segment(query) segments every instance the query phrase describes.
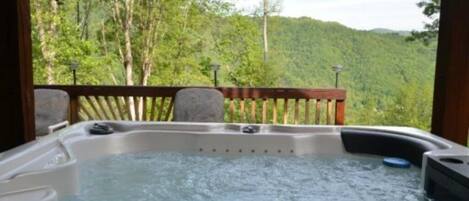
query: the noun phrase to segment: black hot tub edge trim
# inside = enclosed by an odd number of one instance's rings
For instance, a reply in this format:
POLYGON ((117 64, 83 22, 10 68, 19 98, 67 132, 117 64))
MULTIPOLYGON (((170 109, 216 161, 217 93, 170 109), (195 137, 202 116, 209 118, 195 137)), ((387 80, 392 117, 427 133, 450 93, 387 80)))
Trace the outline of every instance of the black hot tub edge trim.
POLYGON ((397 157, 407 159, 414 165, 422 168, 423 172, 423 187, 428 197, 441 201, 465 201, 469 200, 469 156, 467 152, 460 152, 450 145, 444 140, 439 141, 432 139, 428 139, 422 136, 408 134, 378 129, 358 128, 343 127, 339 130, 345 150, 350 153, 369 154, 387 157, 397 157))

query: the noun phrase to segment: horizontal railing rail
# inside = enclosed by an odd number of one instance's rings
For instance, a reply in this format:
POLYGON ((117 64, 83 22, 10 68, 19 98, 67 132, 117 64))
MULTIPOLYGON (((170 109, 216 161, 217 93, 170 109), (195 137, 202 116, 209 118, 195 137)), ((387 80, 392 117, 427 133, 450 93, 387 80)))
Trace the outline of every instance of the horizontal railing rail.
MULTIPOLYGON (((345 111, 346 91, 342 89, 311 89, 289 88, 244 88, 222 87, 217 89, 225 96, 225 121, 235 123, 259 123, 282 124, 328 124, 343 125, 345 121, 345 111)), ((73 123, 85 120, 120 120, 143 121, 171 121, 175 95, 179 90, 192 87, 154 87, 132 86, 84 86, 54 85, 36 85, 35 89, 59 89, 67 92, 70 97, 70 121, 73 123)), ((196 87, 200 89, 209 87, 196 87)))

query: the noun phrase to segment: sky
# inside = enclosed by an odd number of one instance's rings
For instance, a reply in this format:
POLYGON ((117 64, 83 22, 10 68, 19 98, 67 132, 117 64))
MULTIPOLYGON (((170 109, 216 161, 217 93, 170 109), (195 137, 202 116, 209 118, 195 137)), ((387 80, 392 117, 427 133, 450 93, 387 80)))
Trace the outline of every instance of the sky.
MULTIPOLYGON (((422 30, 423 22, 428 20, 422 13, 421 9, 415 5, 421 0, 282 0, 281 16, 298 17, 305 16, 325 21, 335 21, 352 28, 366 30, 377 28, 384 28, 401 31, 422 30)), ((259 6, 262 0, 229 0, 241 9, 252 10, 254 7, 259 6)))

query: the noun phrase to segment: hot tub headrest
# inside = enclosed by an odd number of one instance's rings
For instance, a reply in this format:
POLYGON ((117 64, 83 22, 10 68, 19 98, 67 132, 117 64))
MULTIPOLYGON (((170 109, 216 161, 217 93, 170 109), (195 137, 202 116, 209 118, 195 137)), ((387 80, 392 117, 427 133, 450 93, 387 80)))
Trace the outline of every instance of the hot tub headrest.
POLYGON ((224 98, 223 94, 219 91, 215 89, 195 88, 188 88, 180 90, 176 93, 175 98, 173 114, 173 120, 177 122, 209 122, 224 123, 224 98))
POLYGON ((379 155, 381 156, 405 158, 415 165, 421 168, 423 155, 425 152, 439 149, 443 149, 436 144, 420 138, 383 131, 351 128, 341 128, 341 137, 346 151, 352 153, 357 153, 379 155))

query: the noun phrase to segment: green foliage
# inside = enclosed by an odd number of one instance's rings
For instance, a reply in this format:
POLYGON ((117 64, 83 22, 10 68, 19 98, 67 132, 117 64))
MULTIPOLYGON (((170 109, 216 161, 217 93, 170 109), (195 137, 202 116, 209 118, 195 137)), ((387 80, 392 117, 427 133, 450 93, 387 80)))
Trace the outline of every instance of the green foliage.
MULTIPOLYGON (((280 86, 285 87, 300 87, 315 88, 334 87, 335 77, 331 67, 336 64, 342 64, 346 70, 340 74, 340 86, 348 89, 347 112, 347 124, 388 124, 382 116, 387 116, 394 101, 394 96, 400 96, 402 86, 412 85, 429 90, 427 99, 432 99, 431 95, 434 72, 436 47, 434 43, 426 46, 418 42, 407 42, 404 36, 397 34, 382 34, 366 31, 359 31, 348 28, 336 23, 328 23, 306 18, 295 19, 295 18, 275 17, 270 20, 275 24, 271 34, 271 47, 275 50, 273 58, 280 57, 286 60, 281 69, 282 74, 280 86)), ((431 104, 421 105, 426 111, 431 111, 431 104)), ((407 123, 403 122, 399 125, 407 123)))
POLYGON ((73 23, 69 16, 73 9, 73 4, 64 4, 60 6, 57 16, 47 12, 48 6, 47 1, 35 0, 31 4, 40 3, 42 10, 33 10, 32 17, 33 60, 34 80, 36 84, 46 84, 46 75, 44 67, 46 62, 41 54, 41 42, 38 35, 38 17, 47 23, 45 25, 49 26, 52 22, 56 24, 56 29, 55 33, 46 34, 46 43, 55 54, 53 61, 54 68, 53 77, 57 84, 72 84, 72 73, 70 69, 71 62, 77 62, 79 65, 77 73, 79 84, 97 85, 98 84, 111 84, 110 80, 103 80, 103 77, 107 77, 113 67, 116 64, 112 55, 102 55, 99 49, 98 41, 94 40, 80 40, 80 31, 77 25, 73 23))
POLYGON ((441 0, 423 0, 416 5, 423 9, 423 14, 427 16, 428 18, 432 19, 432 22, 424 24, 425 31, 413 31, 411 36, 410 36, 406 39, 409 41, 414 41, 418 40, 422 41, 425 45, 429 45, 430 44, 437 38, 439 29, 439 16, 440 12, 441 0))
POLYGON ((415 127, 420 128, 426 130, 430 130, 431 115, 432 111, 432 91, 430 86, 426 86, 421 84, 414 83, 402 87, 396 95, 392 100, 386 107, 384 111, 384 115, 381 120, 384 125, 405 126, 415 127))
POLYGON ((218 53, 218 58, 227 69, 229 81, 236 86, 252 87, 259 86, 272 86, 278 78, 275 73, 275 69, 269 68, 275 65, 265 64, 263 61, 262 46, 260 38, 261 34, 255 21, 254 21, 249 17, 239 15, 235 15, 222 20, 229 26, 221 28, 219 39, 216 40, 216 49, 218 53), (269 79, 265 78, 269 75, 269 79))
MULTIPOLYGON (((234 6, 221 0, 135 0, 133 25, 131 29, 134 74, 141 75, 146 41, 149 33, 147 17, 154 13, 159 21, 150 51, 150 60, 152 69, 148 85, 171 86, 212 86, 212 63, 221 63, 220 84, 224 86, 257 87, 289 87, 322 88, 333 87, 335 76, 331 69, 332 65, 341 64, 346 67, 340 78, 340 86, 348 89, 347 112, 347 124, 356 124, 405 125, 428 129, 431 107, 431 99, 436 45, 432 42, 427 46, 417 42, 406 42, 405 36, 392 33, 377 33, 370 31, 360 31, 348 28, 337 23, 329 23, 307 18, 270 17, 269 22, 270 51, 269 61, 264 63, 263 58, 261 18, 241 15, 235 10, 234 6)), ((77 24, 75 7, 78 0, 66 1, 59 7, 58 14, 49 13, 47 7, 49 0, 32 0, 32 6, 36 1, 43 5, 33 10, 33 50, 35 84, 46 83, 46 61, 41 48, 46 44, 55 54, 53 61, 53 75, 56 84, 71 84, 70 64, 75 61, 79 63, 78 76, 79 84, 93 84, 98 85, 123 84, 125 75, 121 53, 123 43, 122 30, 117 26, 112 11, 115 1, 101 1, 93 3, 87 25, 77 24), (56 32, 47 34, 46 40, 42 41, 38 32, 39 19, 43 19, 42 23, 46 25, 55 22, 58 28, 56 32)), ((134 76, 137 84, 141 76, 134 76)), ((87 7, 81 4, 82 13, 87 7)), ((438 11, 429 9, 428 14, 438 11)))

